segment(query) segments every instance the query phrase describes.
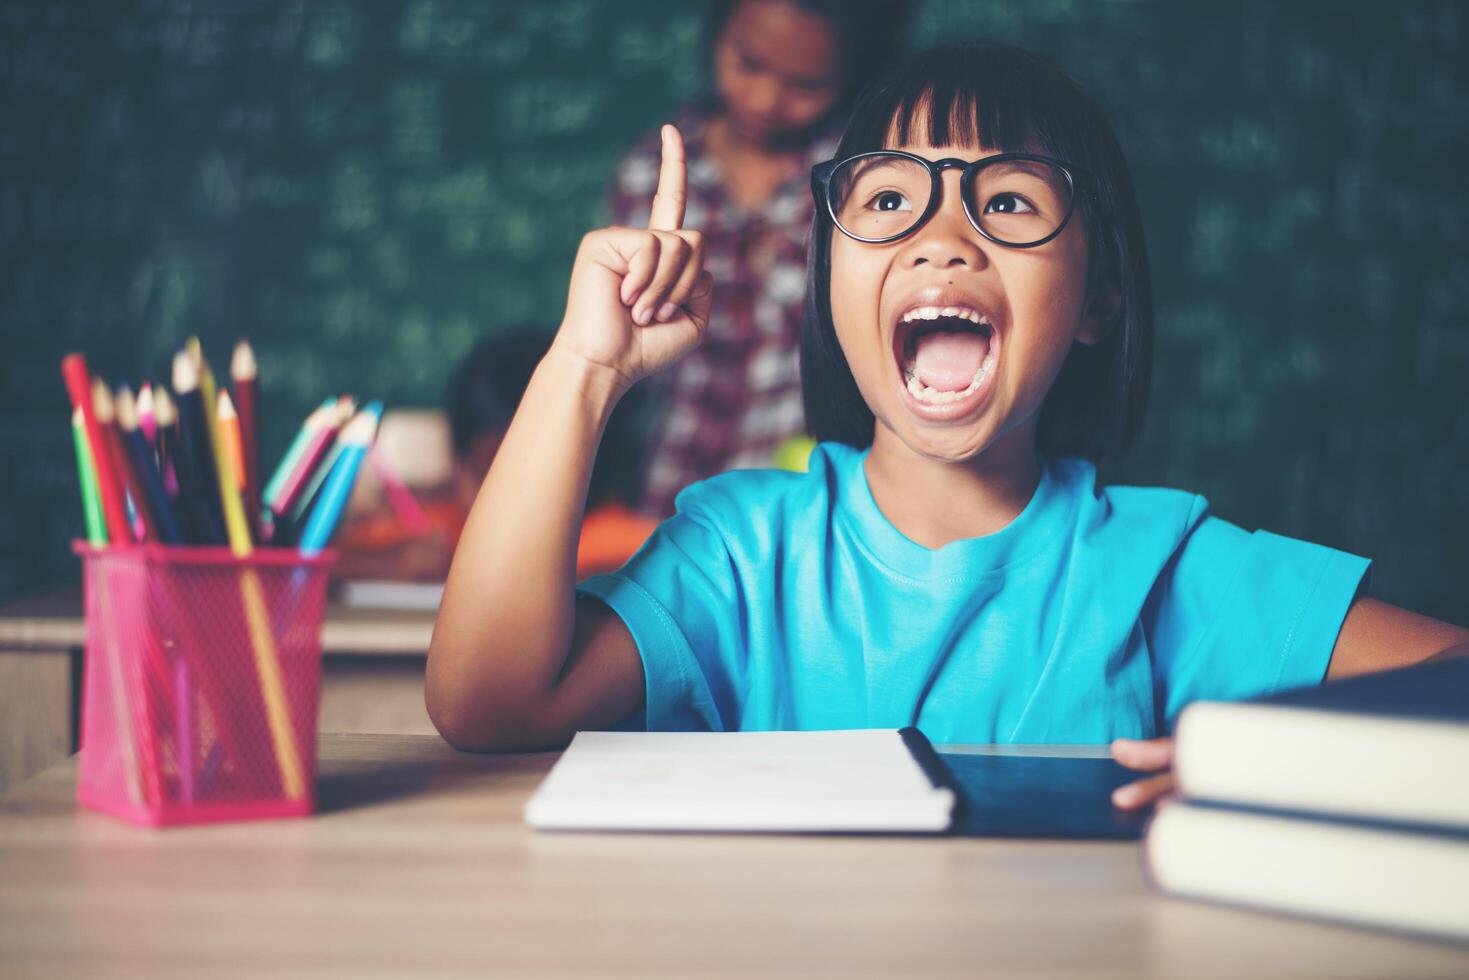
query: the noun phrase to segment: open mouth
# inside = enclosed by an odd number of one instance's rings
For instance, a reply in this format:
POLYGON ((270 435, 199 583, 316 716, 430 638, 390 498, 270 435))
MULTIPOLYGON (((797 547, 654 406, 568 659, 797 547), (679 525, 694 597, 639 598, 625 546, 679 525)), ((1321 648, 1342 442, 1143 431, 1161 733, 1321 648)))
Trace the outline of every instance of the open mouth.
POLYGON ((998 333, 985 314, 965 306, 919 306, 907 310, 900 319, 894 335, 894 350, 904 387, 913 400, 924 406, 947 406, 966 401, 980 391, 993 372, 999 343, 998 333))

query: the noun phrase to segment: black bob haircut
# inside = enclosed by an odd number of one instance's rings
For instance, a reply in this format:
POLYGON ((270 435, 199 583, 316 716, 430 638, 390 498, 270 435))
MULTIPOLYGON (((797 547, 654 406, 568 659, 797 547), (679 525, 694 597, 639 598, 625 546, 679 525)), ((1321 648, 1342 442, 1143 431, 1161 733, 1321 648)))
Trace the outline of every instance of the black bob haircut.
MULTIPOLYGON (((1141 221, 1130 175, 1116 137, 1101 112, 1061 70, 1037 53, 990 41, 970 41, 915 53, 867 88, 857 100, 835 158, 861 153, 907 142, 914 129, 936 145, 983 146, 997 152, 1039 152, 1068 162, 1077 176, 1078 212, 1089 232, 1087 299, 1098 298, 1109 319, 1104 337, 1094 345, 1074 344, 1041 408, 1036 447, 1044 455, 1080 455, 1095 462, 1128 449, 1141 427, 1150 380, 1153 336, 1151 284, 1141 221)), ((873 441, 875 418, 861 395, 836 336, 830 308, 830 254, 834 225, 818 202, 810 238, 805 317, 801 340, 800 365, 807 430, 816 439, 866 448, 873 441)))

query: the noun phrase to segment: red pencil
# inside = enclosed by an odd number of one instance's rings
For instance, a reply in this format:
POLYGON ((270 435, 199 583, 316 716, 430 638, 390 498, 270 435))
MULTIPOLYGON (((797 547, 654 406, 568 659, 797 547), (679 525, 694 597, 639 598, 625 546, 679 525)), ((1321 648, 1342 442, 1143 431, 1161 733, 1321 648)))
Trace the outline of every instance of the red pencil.
POLYGON ((62 372, 74 409, 80 409, 92 454, 109 540, 112 544, 125 544, 135 541, 127 520, 121 478, 114 467, 95 414, 91 379, 83 355, 73 352, 62 359, 62 372))
POLYGON ((262 517, 258 435, 257 364, 249 341, 242 340, 237 343, 232 356, 230 371, 235 391, 235 407, 237 412, 244 469, 244 501, 246 516, 252 539, 258 543, 262 541, 261 521, 262 517))

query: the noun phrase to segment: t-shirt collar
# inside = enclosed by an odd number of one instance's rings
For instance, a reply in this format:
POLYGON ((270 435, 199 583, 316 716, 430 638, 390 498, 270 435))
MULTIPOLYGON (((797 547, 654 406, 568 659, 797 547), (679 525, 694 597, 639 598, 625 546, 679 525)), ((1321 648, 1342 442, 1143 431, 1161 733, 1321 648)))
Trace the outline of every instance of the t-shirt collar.
POLYGON ((1055 535, 1064 534, 1074 503, 1066 492, 1055 462, 1042 457, 1039 483, 1026 507, 1006 527, 985 536, 957 540, 933 550, 908 538, 888 520, 875 501, 866 474, 865 461, 871 450, 847 453, 837 464, 847 468, 840 481, 841 492, 836 506, 856 538, 857 545, 892 574, 902 578, 925 580, 940 578, 975 578, 1028 559, 1055 542, 1055 535))

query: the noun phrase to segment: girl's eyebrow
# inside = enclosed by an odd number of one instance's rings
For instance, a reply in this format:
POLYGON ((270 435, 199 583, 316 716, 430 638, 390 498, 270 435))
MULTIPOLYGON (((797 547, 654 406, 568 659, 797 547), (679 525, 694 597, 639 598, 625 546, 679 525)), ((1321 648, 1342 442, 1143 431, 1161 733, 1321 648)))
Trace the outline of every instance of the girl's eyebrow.
POLYGON ((1010 160, 987 167, 986 171, 1001 175, 1016 172, 1044 180, 1048 178, 1052 173, 1050 165, 1037 161, 1023 160, 1010 160))
POLYGON ((904 158, 896 157, 871 157, 862 161, 854 167, 852 173, 845 178, 848 182, 854 182, 870 172, 875 170, 888 169, 897 169, 904 158))

